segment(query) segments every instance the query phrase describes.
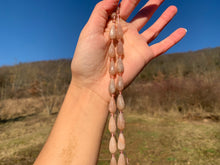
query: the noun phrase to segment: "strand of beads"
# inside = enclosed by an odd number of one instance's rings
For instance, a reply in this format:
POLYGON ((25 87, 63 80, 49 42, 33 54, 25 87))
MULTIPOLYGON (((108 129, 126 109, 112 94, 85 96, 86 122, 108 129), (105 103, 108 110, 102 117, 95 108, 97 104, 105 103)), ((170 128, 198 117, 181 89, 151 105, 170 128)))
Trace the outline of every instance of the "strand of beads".
POLYGON ((115 114, 116 110, 115 95, 116 90, 115 83, 116 72, 115 63, 116 56, 114 44, 114 40, 116 39, 116 13, 113 13, 111 17, 112 17, 112 20, 113 24, 110 30, 109 36, 111 40, 110 47, 109 45, 108 55, 110 59, 109 73, 110 75, 109 91, 111 95, 111 98, 109 104, 109 108, 108 108, 110 112, 109 126, 108 127, 111 134, 111 138, 109 144, 109 150, 112 155, 110 165, 117 165, 117 160, 116 162, 115 154, 117 150, 117 145, 115 137, 117 126, 116 128, 115 114))
POLYGON ((125 122, 123 114, 123 111, 125 107, 125 103, 122 95, 122 91, 124 88, 124 84, 122 76, 124 71, 123 58, 124 54, 123 45, 123 32, 122 28, 120 24, 120 12, 118 7, 117 12, 117 52, 117 80, 116 85, 117 89, 119 92, 119 94, 117 98, 117 107, 119 111, 119 113, 117 121, 117 126, 120 131, 118 139, 118 149, 120 152, 119 158, 118 161, 118 165, 126 165, 125 157, 124 153, 125 147, 125 139, 123 133, 123 131, 125 127, 125 122))

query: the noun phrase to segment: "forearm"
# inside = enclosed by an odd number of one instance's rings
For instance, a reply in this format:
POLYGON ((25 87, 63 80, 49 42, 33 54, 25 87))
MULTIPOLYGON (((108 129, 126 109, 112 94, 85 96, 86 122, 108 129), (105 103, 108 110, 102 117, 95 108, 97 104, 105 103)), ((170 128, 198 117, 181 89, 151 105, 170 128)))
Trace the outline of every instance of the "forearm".
POLYGON ((107 108, 107 102, 93 92, 85 88, 81 88, 77 87, 71 83, 60 111, 56 121, 49 137, 46 143, 36 161, 34 165, 46 165, 51 164, 56 165, 71 165, 95 165, 97 161, 101 140, 102 135, 108 113, 107 108))

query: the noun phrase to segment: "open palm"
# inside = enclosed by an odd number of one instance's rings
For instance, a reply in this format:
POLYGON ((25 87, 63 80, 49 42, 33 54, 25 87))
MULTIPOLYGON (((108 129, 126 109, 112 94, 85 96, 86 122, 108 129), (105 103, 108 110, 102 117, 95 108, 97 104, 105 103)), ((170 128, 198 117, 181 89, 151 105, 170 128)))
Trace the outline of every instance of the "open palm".
MULTIPOLYGON (((128 85, 137 75, 150 60, 165 52, 183 38, 186 33, 186 29, 179 28, 168 37, 162 41, 151 46, 148 45, 152 40, 156 38, 159 33, 175 15, 177 11, 176 6, 170 6, 153 25, 141 34, 139 32, 148 21, 155 11, 164 0, 150 0, 145 5, 137 14, 129 24, 125 21, 137 5, 140 0, 123 0, 121 3, 121 10, 120 14, 121 18, 121 23, 124 33, 123 39, 124 41, 124 57, 123 61, 125 69, 123 76, 125 84, 128 85)), ((104 0, 97 4, 88 22, 81 33, 79 39, 75 52, 71 67, 72 71, 72 81, 79 86, 85 87, 91 89, 106 100, 109 100, 108 86, 109 82, 109 75, 108 71, 109 61, 106 53, 109 45, 109 31, 111 26, 111 22, 108 22, 108 17, 117 5, 117 2, 112 0, 104 0)))

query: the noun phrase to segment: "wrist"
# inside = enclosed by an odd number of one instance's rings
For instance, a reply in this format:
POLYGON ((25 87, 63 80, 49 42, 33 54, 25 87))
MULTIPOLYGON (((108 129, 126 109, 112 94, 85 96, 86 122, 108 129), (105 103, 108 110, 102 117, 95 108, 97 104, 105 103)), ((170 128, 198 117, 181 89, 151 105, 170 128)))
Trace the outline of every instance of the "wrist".
POLYGON ((108 89, 108 85, 105 84, 109 84, 108 80, 109 79, 104 77, 103 79, 99 80, 92 80, 88 81, 80 80, 78 77, 77 79, 72 77, 71 83, 70 84, 70 88, 71 86, 75 87, 74 86, 84 91, 88 91, 95 95, 97 97, 98 97, 106 103, 108 104, 110 100, 111 97, 108 89))
POLYGON ((105 107, 106 107, 106 111, 108 112, 107 110, 108 100, 103 97, 96 92, 91 88, 79 85, 79 84, 71 80, 67 94, 71 96, 74 102, 82 101, 86 103, 90 103, 96 105, 96 104, 104 108, 105 107))

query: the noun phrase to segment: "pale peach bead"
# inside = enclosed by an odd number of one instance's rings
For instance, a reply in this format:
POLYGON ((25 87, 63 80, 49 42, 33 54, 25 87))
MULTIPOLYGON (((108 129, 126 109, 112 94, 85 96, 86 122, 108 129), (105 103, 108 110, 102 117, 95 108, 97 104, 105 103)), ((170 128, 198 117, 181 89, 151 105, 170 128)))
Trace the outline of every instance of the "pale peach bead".
POLYGON ((121 40, 119 40, 117 46, 117 53, 120 57, 121 56, 124 54, 123 44, 121 40))
POLYGON ((125 122, 124 117, 122 112, 120 112, 118 116, 117 122, 117 126, 119 130, 123 130, 125 127, 125 122))
POLYGON ((112 60, 111 59, 109 70, 110 75, 114 76, 116 74, 116 70, 114 61, 112 60))
POLYGON ((109 47, 108 52, 109 57, 114 58, 115 56, 115 48, 113 43, 112 41, 109 47))
POLYGON ((110 79, 109 88, 109 90, 110 94, 114 94, 116 90, 115 86, 115 82, 114 79, 110 79))
POLYGON ((112 114, 109 120, 109 123, 108 128, 111 133, 115 133, 116 131, 116 123, 115 119, 113 115, 112 114))
POLYGON ((110 163, 110 165, 117 165, 117 162, 115 156, 112 156, 110 163))
POLYGON ((111 97, 108 108, 111 113, 115 113, 116 111, 116 105, 114 97, 111 97))
POLYGON ((122 95, 120 93, 117 98, 117 107, 119 110, 123 110, 125 107, 125 103, 122 95))
POLYGON ((122 132, 120 132, 118 140, 118 148, 121 152, 122 151, 125 149, 125 140, 124 136, 122 132))
POLYGON ((117 147, 116 140, 114 136, 111 136, 111 138, 109 144, 109 151, 113 154, 117 151, 117 147))
POLYGON ((109 35, 110 39, 114 40, 115 38, 116 40, 116 29, 115 24, 113 24, 110 30, 109 35))
POLYGON ((119 58, 117 62, 117 72, 119 73, 123 73, 124 71, 124 66, 121 58, 119 58))
POLYGON ((116 12, 113 12, 111 15, 112 20, 113 19, 116 19, 116 15, 117 17, 116 12))
POLYGON ((120 76, 118 76, 116 85, 118 90, 121 91, 124 89, 124 85, 123 78, 120 76))
POLYGON ((126 162, 125 157, 123 153, 120 153, 118 161, 118 165, 126 165, 126 162))
POLYGON ((121 25, 119 23, 117 26, 117 39, 122 39, 123 35, 123 30, 121 25))

